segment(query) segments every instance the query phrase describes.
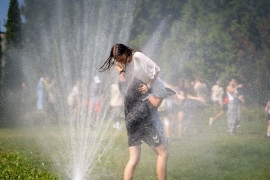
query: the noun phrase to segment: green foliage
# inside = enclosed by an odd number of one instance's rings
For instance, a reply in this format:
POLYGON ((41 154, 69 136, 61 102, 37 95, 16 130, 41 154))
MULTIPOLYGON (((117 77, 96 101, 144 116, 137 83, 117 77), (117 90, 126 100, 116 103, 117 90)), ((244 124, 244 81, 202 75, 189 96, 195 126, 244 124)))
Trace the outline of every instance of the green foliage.
MULTIPOLYGON (((3 70, 2 65, 0 67, 0 108, 3 109, 3 105, 1 101, 2 101, 3 97, 2 98, 3 94, 3 78, 2 80, 3 74, 3 70)), ((0 37, 0 64, 2 64, 3 61, 2 58, 3 53, 2 50, 2 40, 3 42, 1 35, 0 37)), ((1 111, 0 109, 0 113, 1 115, 1 111)))
POLYGON ((18 153, 10 152, 4 152, 6 153, 1 152, 0 155, 0 178, 3 179, 27 179, 31 180, 29 179, 37 180, 35 179, 46 180, 54 180, 58 179, 53 175, 45 171, 44 168, 36 167, 37 166, 33 163, 36 163, 34 159, 28 157, 22 156, 18 153))
POLYGON ((135 10, 134 16, 134 20, 132 29, 131 34, 131 39, 130 44, 134 47, 141 49, 142 46, 146 44, 147 40, 151 37, 152 33, 155 32, 156 28, 158 27, 162 20, 167 19, 169 19, 168 26, 170 26, 173 21, 181 16, 181 11, 183 4, 187 1, 185 0, 171 0, 167 1, 161 0, 141 0, 137 2, 137 6, 135 10))
MULTIPOLYGON (((264 99, 270 90, 269 80, 270 60, 269 62, 270 48, 270 25, 269 21, 270 5, 268 0, 245 0, 241 1, 235 0, 211 0, 207 1, 199 0, 171 0, 167 1, 159 0, 139 0, 137 3, 134 13, 133 21, 129 45, 140 50, 147 43, 162 21, 166 19, 166 24, 164 28, 165 33, 161 35, 158 52, 159 58, 155 59, 157 63, 162 69, 162 74, 166 75, 165 79, 171 79, 175 80, 179 77, 186 77, 193 78, 199 75, 210 87, 218 78, 226 85, 230 76, 235 76, 239 82, 244 84, 243 90, 247 100, 256 103, 264 103, 264 99)), ((28 58, 35 70, 36 77, 49 72, 42 72, 42 67, 56 67, 55 74, 61 74, 63 56, 59 54, 61 44, 65 44, 65 48, 70 52, 74 51, 80 52, 84 49, 83 45, 86 40, 82 36, 67 42, 61 41, 61 33, 68 34, 72 38, 76 37, 77 33, 81 33, 85 30, 80 28, 74 31, 74 28, 81 27, 85 19, 89 19, 91 26, 91 31, 96 32, 100 30, 91 17, 92 15, 102 13, 101 9, 97 8, 89 10, 83 0, 77 1, 75 6, 74 0, 60 1, 57 2, 52 0, 44 1, 30 0, 26 0, 22 9, 23 14, 27 21, 24 25, 24 41, 25 49, 32 54, 40 54, 40 57, 28 58), (49 42, 54 41, 52 51, 44 56, 44 43, 41 37, 47 36, 49 42), (58 32, 52 32, 52 27, 56 28, 59 15, 61 15, 61 25, 58 32), (73 47, 73 42, 81 42, 79 47, 73 47), (89 12, 89 17, 84 17, 86 11, 89 12), (65 11, 56 7, 65 7, 65 11)), ((69 56, 71 77, 76 77, 83 65, 77 60, 85 57, 76 57, 75 54, 69 56)), ((93 1, 92 6, 97 5, 98 8, 101 3, 106 2, 106 5, 111 8, 106 11, 117 12, 118 7, 108 1, 93 1)), ((113 29, 112 36, 117 36, 117 26, 123 26, 116 16, 113 25, 106 25, 113 29)), ((90 40, 94 48, 95 46, 95 40, 90 40)), ((129 9, 131 13, 133 9, 129 9)))
POLYGON ((60 179, 56 176, 52 174, 54 173, 48 171, 48 166, 52 166, 51 161, 47 157, 42 154, 40 149, 36 145, 33 141, 33 138, 29 138, 29 130, 28 132, 21 129, 1 129, 0 132, 1 136, 0 141, 0 179, 32 179, 34 180, 39 179, 46 180, 48 179, 53 180, 60 179))
POLYGON ((6 42, 6 49, 8 50, 11 48, 21 48, 22 38, 22 23, 21 21, 19 5, 17 0, 10 0, 10 2, 8 12, 8 17, 5 27, 6 25, 6 32, 5 36, 6 42))
POLYGON ((230 36, 224 30, 226 27, 222 15, 224 10, 220 7, 223 6, 212 1, 188 1, 183 8, 183 17, 176 20, 172 26, 170 36, 165 42, 163 46, 163 53, 161 58, 165 60, 170 57, 173 61, 173 67, 180 72, 184 72, 181 76, 184 77, 193 77, 199 76, 208 81, 213 82, 217 79, 224 79, 227 73, 234 73, 234 69, 230 68, 230 65, 233 61, 235 52, 232 47, 233 42, 230 36), (188 74, 184 73, 187 68, 190 72, 188 74), (170 47, 169 51, 166 50, 170 47))
POLYGON ((19 51, 22 47, 22 23, 21 21, 19 5, 17 0, 11 0, 9 6, 8 13, 8 17, 5 27, 6 25, 5 42, 5 55, 4 80, 4 84, 7 89, 6 91, 9 91, 14 89, 20 87, 21 77, 22 79, 22 74, 21 65, 22 65, 19 51))
POLYGON ((225 1, 212 0, 208 1, 188 0, 184 5, 182 11, 182 16, 173 20, 173 24, 170 27, 170 34, 163 44, 162 53, 159 61, 167 75, 177 77, 175 74, 182 77, 194 78, 200 75, 210 86, 219 78, 224 84, 228 84, 228 79, 232 76, 236 77, 240 83, 244 84, 243 90, 247 100, 250 102, 255 102, 264 104, 264 98, 268 95, 270 90, 269 85, 269 45, 270 31, 269 18, 270 8, 269 1, 239 1, 235 0, 225 1), (171 65, 167 64, 169 58, 171 65))
POLYGON ((247 92, 246 93, 248 98, 257 97, 258 102, 265 103, 265 98, 268 94, 270 89, 269 86, 269 58, 265 58, 269 56, 269 40, 270 36, 269 32, 270 28, 269 20, 270 6, 269 1, 255 1, 251 0, 249 1, 232 1, 228 7, 234 10, 232 11, 228 9, 227 12, 229 16, 228 20, 230 20, 229 27, 229 33, 236 42, 234 46, 236 50, 236 61, 234 65, 236 67, 241 80, 247 88, 247 92))
POLYGON ((22 50, 22 23, 21 21, 19 5, 17 0, 10 0, 8 12, 8 18, 6 24, 5 42, 4 61, 4 65, 2 77, 3 87, 3 99, 1 99, 4 105, 3 109, 5 110, 4 118, 8 119, 9 118, 13 120, 8 122, 12 123, 16 120, 18 116, 17 112, 12 112, 14 108, 18 110, 19 104, 19 91, 21 87, 21 84, 23 80, 22 68, 21 55, 20 51, 22 50))

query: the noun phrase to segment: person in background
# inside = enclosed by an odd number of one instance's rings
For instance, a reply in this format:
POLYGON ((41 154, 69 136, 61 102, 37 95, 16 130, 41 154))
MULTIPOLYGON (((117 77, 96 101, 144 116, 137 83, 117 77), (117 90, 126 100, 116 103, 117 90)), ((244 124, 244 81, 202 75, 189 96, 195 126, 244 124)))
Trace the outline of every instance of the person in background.
POLYGON ((49 92, 50 80, 50 76, 48 75, 46 75, 43 82, 44 86, 44 108, 46 112, 48 108, 49 98, 49 92))
POLYGON ((223 100, 226 96, 226 93, 224 98, 224 91, 222 87, 220 85, 220 81, 217 81, 215 85, 212 87, 211 92, 211 101, 215 108, 213 109, 216 109, 216 106, 219 105, 220 105, 220 109, 221 109, 214 117, 210 117, 209 122, 209 126, 211 126, 212 125, 214 121, 223 116, 223 115, 227 110, 227 103, 224 103, 223 100))
POLYGON ((162 120, 163 120, 164 128, 164 134, 166 138, 170 139, 173 133, 172 130, 172 126, 174 123, 175 119, 177 119, 175 115, 175 112, 173 112, 173 97, 169 97, 165 99, 164 99, 162 103, 158 109, 158 111, 162 120))
POLYGON ((221 117, 225 114, 226 111, 227 113, 228 107, 228 97, 225 93, 225 96, 222 101, 222 104, 221 109, 215 116, 211 117, 210 116, 209 122, 209 126, 212 126, 213 122, 220 118, 221 117))
POLYGON ((268 122, 266 136, 265 134, 265 138, 270 138, 270 100, 268 100, 268 102, 266 104, 265 109, 265 113, 267 113, 268 122))
POLYGON ((45 100, 44 97, 45 99, 44 95, 45 97, 44 92, 45 94, 44 90, 45 92, 44 83, 44 78, 40 78, 39 82, 37 86, 37 97, 38 95, 37 104, 37 109, 43 111, 44 109, 44 102, 45 100))
POLYGON ((236 127, 239 125, 240 121, 240 105, 241 99, 238 98, 242 96, 239 96, 239 94, 238 89, 242 87, 243 86, 242 84, 238 84, 235 78, 232 78, 229 83, 226 89, 227 94, 228 98, 228 102, 227 119, 227 131, 230 135, 234 135, 236 130, 236 127))
POLYGON ((102 86, 99 76, 94 76, 92 82, 90 83, 89 100, 88 105, 88 109, 90 113, 92 121, 91 125, 94 127, 96 127, 98 126, 98 122, 99 114, 101 110, 102 106, 102 99, 101 88, 102 90, 101 84, 102 86))
POLYGON ((114 84, 111 84, 110 94, 111 94, 110 102, 111 112, 111 116, 114 120, 114 124, 113 127, 117 129, 121 128, 120 127, 120 122, 122 110, 123 106, 123 98, 121 92, 119 90, 118 84, 116 83, 112 83, 114 84))
POLYGON ((70 105, 72 112, 72 114, 76 117, 78 117, 80 112, 81 104, 81 100, 80 95, 81 97, 80 85, 80 81, 78 80, 73 87, 71 92, 69 94, 67 99, 69 107, 70 105))
POLYGON ((222 99, 224 92, 224 91, 220 84, 220 81, 217 81, 215 85, 212 87, 211 92, 211 100, 212 104, 216 105, 217 104, 223 105, 221 104, 223 104, 222 99))
POLYGON ((200 133, 201 131, 201 115, 205 107, 206 100, 204 95, 202 95, 198 97, 193 85, 191 83, 189 79, 185 79, 183 91, 184 93, 184 99, 182 109, 183 107, 183 133, 186 134, 189 132, 189 128, 191 123, 191 120, 194 119, 197 130, 196 129, 197 133, 200 133))
POLYGON ((176 101, 176 105, 178 112, 177 111, 178 127, 178 138, 181 138, 182 134, 183 126, 184 110, 183 105, 184 105, 184 101, 186 97, 185 96, 186 89, 185 88, 185 81, 187 81, 183 78, 179 78, 178 81, 178 83, 176 89, 176 95, 177 99, 174 101, 176 101))
POLYGON ((205 103, 208 101, 208 89, 205 83, 203 83, 200 77, 196 77, 198 78, 195 78, 194 90, 195 90, 197 98, 198 97, 199 98, 205 103))

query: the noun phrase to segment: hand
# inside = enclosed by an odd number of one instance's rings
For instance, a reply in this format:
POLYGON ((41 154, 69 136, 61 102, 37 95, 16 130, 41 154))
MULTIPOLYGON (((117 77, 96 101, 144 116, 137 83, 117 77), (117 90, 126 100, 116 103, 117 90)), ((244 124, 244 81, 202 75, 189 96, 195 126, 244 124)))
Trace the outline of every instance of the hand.
POLYGON ((123 72, 118 76, 120 76, 120 80, 121 82, 125 81, 125 77, 124 76, 125 72, 123 72))
POLYGON ((138 88, 139 92, 141 92, 143 94, 147 92, 148 90, 148 88, 146 84, 140 84, 140 87, 138 88))
POLYGON ((240 84, 236 86, 239 88, 243 88, 241 87, 244 85, 240 84))

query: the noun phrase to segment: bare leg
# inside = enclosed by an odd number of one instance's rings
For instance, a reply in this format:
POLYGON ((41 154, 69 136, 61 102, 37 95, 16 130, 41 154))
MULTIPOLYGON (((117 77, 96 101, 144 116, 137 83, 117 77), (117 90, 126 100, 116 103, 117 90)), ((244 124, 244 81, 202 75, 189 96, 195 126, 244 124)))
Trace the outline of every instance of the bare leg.
POLYGON ((170 123, 168 117, 164 117, 164 126, 165 136, 169 138, 170 136, 170 123))
POLYGON ((179 119, 178 128, 178 137, 181 137, 182 136, 182 132, 183 120, 184 112, 179 112, 178 115, 178 121, 179 119))
POLYGON ((209 122, 210 127, 214 121, 221 117, 224 113, 223 109, 222 111, 221 111, 212 118, 212 116, 209 121, 209 122))
POLYGON ((213 121, 214 121, 219 118, 224 114, 224 111, 220 111, 218 114, 213 117, 213 121))
POLYGON ((157 173, 158 180, 166 180, 167 172, 167 162, 169 155, 168 150, 163 146, 165 145, 161 145, 157 147, 152 147, 152 148, 155 152, 157 155, 156 174, 157 173))
POLYGON ((125 168, 124 173, 124 180, 131 180, 133 176, 135 169, 140 159, 141 149, 141 145, 136 145, 138 146, 133 146, 129 147, 129 151, 130 155, 129 160, 125 168))
MULTIPOLYGON (((270 120, 268 120, 267 133, 268 134, 270 133, 270 120)), ((267 136, 268 136, 268 135, 267 135, 267 136)))

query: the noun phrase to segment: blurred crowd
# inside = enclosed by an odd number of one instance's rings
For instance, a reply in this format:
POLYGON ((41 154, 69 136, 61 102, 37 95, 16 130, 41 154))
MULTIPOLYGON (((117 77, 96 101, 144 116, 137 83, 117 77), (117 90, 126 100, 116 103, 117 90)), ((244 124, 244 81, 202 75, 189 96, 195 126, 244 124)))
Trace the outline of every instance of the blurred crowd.
MULTIPOLYGON (((93 121, 91 125, 94 127, 98 126, 98 119, 104 105, 104 98, 102 92, 103 87, 99 76, 92 76, 90 83, 85 80, 78 80, 73 84, 68 93, 63 92, 63 88, 66 90, 68 86, 62 88, 58 84, 56 79, 52 78, 48 75, 44 76, 46 77, 41 77, 37 83, 35 93, 33 93, 33 90, 30 90, 26 83, 22 83, 21 97, 22 109, 23 112, 35 112, 43 114, 56 121, 58 119, 60 108, 64 108, 68 109, 68 113, 72 115, 73 117, 78 118, 83 114, 89 114, 89 116, 93 121)), ((120 128, 120 119, 124 119, 123 110, 123 100, 122 96, 119 91, 117 82, 110 85, 109 104, 109 111, 105 111, 110 114, 108 116, 115 121, 114 127, 118 129, 120 128)))
POLYGON ((229 135, 234 135, 237 127, 240 127, 240 107, 244 102, 244 97, 240 90, 239 90, 243 85, 238 83, 236 79, 232 78, 224 88, 221 85, 219 80, 210 88, 205 84, 199 76, 193 80, 188 79, 180 78, 176 86, 167 85, 175 91, 176 95, 169 98, 165 99, 159 109, 161 117, 163 121, 165 129, 165 133, 167 137, 175 136, 177 137, 181 137, 186 134, 193 133, 201 133, 202 129, 202 121, 206 118, 210 121, 208 123, 210 127, 211 125, 226 112, 227 114, 227 131, 229 135), (213 117, 204 117, 209 114, 209 110, 212 112, 220 111, 216 115, 214 114, 212 115, 213 117), (195 132, 190 132, 190 127, 192 125, 194 126, 195 132), (175 134, 175 126, 177 130, 175 134))
MULTIPOLYGON (((202 122, 207 119, 209 126, 212 126, 215 121, 222 118, 226 119, 227 125, 226 130, 229 135, 235 135, 237 128, 241 127, 241 107, 245 101, 241 89, 243 85, 238 83, 235 78, 230 79, 227 83, 222 85, 219 79, 212 87, 208 87, 199 76, 193 80, 191 79, 179 78, 173 86, 164 81, 164 85, 174 90, 177 94, 164 99, 158 110, 160 119, 164 127, 165 136, 169 138, 180 138, 187 134, 202 132, 202 122), (213 114, 209 116, 212 112, 213 114)), ((60 88, 57 88, 57 83, 56 79, 51 79, 49 75, 41 78, 37 84, 36 90, 35 103, 36 109, 41 113, 45 113, 57 120, 58 116, 56 102, 59 101, 65 103, 74 117, 78 117, 86 109, 93 119, 97 119, 100 114, 105 103, 109 105, 109 110, 105 112, 108 113, 108 117, 114 122, 113 127, 119 130, 121 122, 124 118, 123 97, 119 90, 117 82, 112 83, 108 92, 109 98, 105 101, 102 93, 102 84, 99 76, 94 76, 90 83, 77 80, 66 97, 60 97, 60 88), (87 93, 83 92, 83 88, 88 87, 87 93)), ((22 93, 21 101, 27 106, 27 97, 29 97, 29 91, 26 84, 22 83, 22 93)), ((270 114, 270 100, 266 105, 265 112, 270 114)), ((270 137, 270 120, 268 120, 268 125, 266 137, 270 137)), ((92 126, 98 126, 98 119, 94 120, 92 126)), ((267 118, 270 119, 270 115, 267 118)))

